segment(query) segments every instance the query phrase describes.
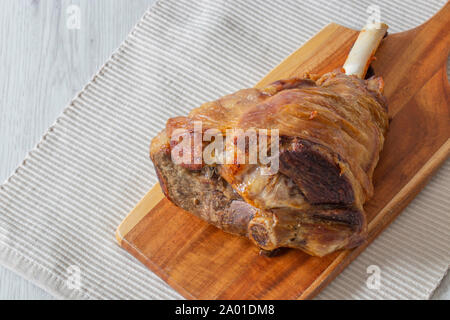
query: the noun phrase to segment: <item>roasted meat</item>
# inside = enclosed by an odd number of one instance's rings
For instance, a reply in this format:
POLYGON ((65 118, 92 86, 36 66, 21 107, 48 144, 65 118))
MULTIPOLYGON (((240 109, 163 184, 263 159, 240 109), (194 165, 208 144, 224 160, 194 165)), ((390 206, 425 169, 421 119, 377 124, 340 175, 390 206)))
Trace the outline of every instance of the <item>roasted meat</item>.
MULTIPOLYGON (((248 237, 261 249, 272 250, 282 247, 297 248, 313 255, 323 256, 338 249, 355 247, 365 240, 367 225, 363 205, 373 194, 372 175, 382 149, 389 123, 386 103, 382 95, 383 83, 382 78, 360 79, 338 70, 319 77, 310 74, 304 77, 278 81, 262 89, 246 89, 205 104, 191 112, 188 116, 169 119, 165 128, 152 142, 150 152, 163 192, 176 205, 227 232, 248 237), (279 142, 277 152, 270 157, 276 157, 280 170, 268 173, 268 163, 241 163, 236 161, 237 156, 233 155, 232 161, 224 163, 208 163, 197 157, 205 150, 206 144, 194 145, 188 158, 181 162, 174 161, 173 152, 180 142, 179 132, 192 137, 196 135, 195 124, 202 123, 200 136, 208 130, 214 130, 224 138, 232 130, 263 129, 266 140, 279 142)), ((246 159, 251 156, 249 148, 234 146, 237 153, 243 154, 246 159)), ((236 139, 228 139, 232 143, 236 144, 236 139)))

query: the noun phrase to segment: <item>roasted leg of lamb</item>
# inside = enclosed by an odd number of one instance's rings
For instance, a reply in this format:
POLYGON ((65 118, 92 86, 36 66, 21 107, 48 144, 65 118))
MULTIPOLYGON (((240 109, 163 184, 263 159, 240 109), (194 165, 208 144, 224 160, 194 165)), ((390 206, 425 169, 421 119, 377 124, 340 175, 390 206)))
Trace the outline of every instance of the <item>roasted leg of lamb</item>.
MULTIPOLYGON (((383 83, 381 78, 362 79, 367 69, 368 62, 382 38, 378 35, 376 40, 370 40, 369 53, 360 52, 368 48, 367 40, 359 39, 364 44, 355 45, 344 68, 321 76, 307 74, 303 77, 278 81, 262 89, 245 89, 205 104, 191 112, 188 116, 169 119, 165 129, 152 141, 150 153, 163 191, 167 198, 176 205, 227 232, 247 237, 263 250, 271 251, 281 247, 297 248, 315 256, 323 256, 336 250, 358 246, 366 238, 367 226, 363 205, 373 194, 372 175, 379 158, 389 123, 386 103, 382 95, 383 83), (239 153, 248 159, 252 150, 247 146, 237 146, 237 138, 249 129, 265 129, 257 135, 277 144, 276 153, 270 155, 271 159, 276 158, 278 165, 276 172, 272 172, 269 164, 258 161, 252 163, 236 161, 239 153), (193 143, 198 135, 202 136, 207 130, 213 130, 225 138, 233 131, 233 139, 225 139, 227 144, 233 144, 234 151, 231 161, 218 161, 208 162, 201 159, 207 145, 200 136, 200 144, 193 143), (182 161, 174 161, 174 155, 182 140, 188 137, 190 152, 182 161), (200 133, 195 129, 198 123, 202 123, 200 133), (354 66, 355 59, 363 61, 354 66)), ((251 139, 245 135, 244 142, 251 139)), ((215 159, 220 157, 216 150, 215 159)))

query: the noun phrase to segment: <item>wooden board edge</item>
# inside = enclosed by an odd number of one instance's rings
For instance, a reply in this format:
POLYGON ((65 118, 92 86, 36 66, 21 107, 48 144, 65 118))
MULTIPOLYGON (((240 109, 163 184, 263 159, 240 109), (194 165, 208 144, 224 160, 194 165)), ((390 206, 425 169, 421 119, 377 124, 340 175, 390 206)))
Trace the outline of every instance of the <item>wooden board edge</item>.
POLYGON ((155 207, 164 197, 164 195, 162 191, 159 183, 156 183, 150 190, 140 201, 136 206, 125 218, 120 224, 116 230, 116 239, 119 245, 122 245, 122 242, 126 235, 147 215, 151 209, 155 207))
POLYGON ((310 47, 313 43, 318 41, 317 38, 320 37, 324 37, 328 34, 331 34, 336 31, 339 27, 354 30, 349 28, 333 22, 327 24, 321 29, 317 32, 308 40, 304 43, 296 50, 294 51, 284 59, 277 65, 274 68, 255 84, 254 88, 262 88, 271 83, 266 80, 271 77, 271 73, 276 70, 281 66, 291 59, 299 54, 299 51, 308 52, 310 47))
MULTIPOLYGON (((120 224, 116 230, 115 236, 119 245, 121 245, 124 238, 141 220, 147 213, 158 204, 158 202, 164 198, 164 196, 161 190, 159 183, 157 183, 140 201, 133 210, 129 212, 125 219, 120 224)), ((333 22, 327 24, 320 30, 309 40, 302 45, 302 46, 280 62, 273 70, 284 63, 301 50, 307 49, 312 39, 323 33, 333 33, 337 28, 342 26, 333 22)), ((270 72, 256 84, 255 87, 259 87, 263 86, 266 79, 270 76, 270 72)))
POLYGON ((137 248, 131 243, 124 238, 124 240, 121 245, 121 247, 133 256, 147 268, 166 283, 174 290, 183 297, 188 300, 199 300, 193 295, 183 287, 176 282, 172 280, 168 274, 162 269, 154 263, 137 248))
MULTIPOLYGON (((298 298, 299 300, 312 299, 329 283, 338 276, 343 269, 347 266, 384 230, 383 226, 387 226, 400 214, 402 210, 393 210, 398 205, 405 207, 409 203, 408 198, 413 199, 415 194, 419 192, 427 181, 432 175, 444 162, 450 156, 450 138, 441 147, 414 176, 382 210, 369 225, 369 232, 372 233, 367 244, 355 249, 342 251, 330 265, 298 298), (417 189, 413 196, 410 196, 415 189, 417 189)), ((121 223, 117 229, 116 236, 119 245, 125 248, 160 277, 171 286, 179 293, 187 299, 195 299, 192 295, 183 288, 174 283, 156 266, 151 267, 145 262, 150 262, 146 259, 142 259, 142 253, 138 251, 130 246, 122 245, 124 238, 148 213, 153 208, 164 198, 160 185, 156 184, 143 198, 121 223)))
MULTIPOLYGON (((341 252, 332 262, 297 299, 312 299, 347 267, 402 211, 420 191, 432 175, 448 157, 450 152, 450 139, 448 139, 426 162, 374 218, 369 225, 369 238, 367 242, 361 246, 352 250, 346 250, 341 252)), ((159 184, 157 184, 147 193, 133 210, 129 213, 116 230, 116 237, 119 244, 128 251, 171 286, 179 293, 187 299, 196 299, 183 288, 172 282, 168 276, 158 266, 152 265, 152 262, 139 251, 126 241, 125 237, 164 197, 161 191, 159 184)), ((333 23, 327 25, 316 34, 317 35, 323 32, 329 32, 338 25, 333 23)), ((258 85, 263 82, 268 75, 257 84, 258 85)), ((279 63, 281 64, 291 56, 279 63)), ((308 43, 307 41, 301 48, 308 43)))
POLYGON ((392 222, 415 197, 422 189, 426 183, 433 175, 442 164, 446 161, 450 154, 450 137, 433 155, 426 163, 413 177, 391 200, 368 225, 369 233, 369 238, 367 242, 361 246, 352 250, 348 250, 342 251, 332 263, 325 270, 298 298, 298 300, 312 299, 320 293, 320 291, 339 275, 342 270, 358 257, 361 252, 366 249, 385 228, 392 222), (394 209, 399 206, 399 210, 394 209))
MULTIPOLYGON (((409 181, 391 200, 369 224, 368 227, 369 234, 376 231, 376 229, 383 225, 383 219, 399 205, 403 205, 405 208, 409 201, 405 204, 405 200, 412 199, 420 192, 427 182, 433 175, 433 174, 443 163, 450 155, 450 138, 448 138, 446 142, 438 149, 409 181)), ((388 218, 392 218, 389 215, 388 218)))

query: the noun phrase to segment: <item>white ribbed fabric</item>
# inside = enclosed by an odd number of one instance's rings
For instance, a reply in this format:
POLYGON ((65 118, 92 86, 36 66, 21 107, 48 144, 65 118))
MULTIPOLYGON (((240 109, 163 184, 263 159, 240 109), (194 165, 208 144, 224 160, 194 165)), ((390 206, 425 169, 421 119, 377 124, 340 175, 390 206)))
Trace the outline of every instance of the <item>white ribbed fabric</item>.
MULTIPOLYGON (((70 104, 35 149, 0 190, 0 262, 36 283, 58 297, 78 299, 161 299, 182 297, 115 244, 114 231, 119 223, 156 181, 148 153, 149 142, 169 117, 182 114, 204 102, 253 84, 330 21, 358 29, 364 25, 368 15, 366 10, 373 1, 227 1, 162 0, 150 9, 122 45, 94 78, 70 104), (78 267, 81 273, 81 286, 74 289, 70 280, 73 270, 70 266, 78 267)), ((428 298, 446 271, 450 261, 450 161, 444 166, 423 191, 396 221, 321 294, 318 298, 428 298), (368 290, 366 284, 368 265, 377 265, 381 270, 381 286, 379 290, 368 290)), ((382 20, 389 24, 391 33, 406 30, 423 22, 430 17, 444 4, 445 0, 423 1, 379 2, 382 20)))

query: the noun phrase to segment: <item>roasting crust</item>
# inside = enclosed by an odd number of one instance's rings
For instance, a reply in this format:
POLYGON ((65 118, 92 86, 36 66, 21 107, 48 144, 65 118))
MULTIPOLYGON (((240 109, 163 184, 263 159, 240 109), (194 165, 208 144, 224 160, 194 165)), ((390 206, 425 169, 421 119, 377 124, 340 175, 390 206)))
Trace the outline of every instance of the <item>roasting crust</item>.
POLYGON ((342 248, 350 248, 360 244, 364 240, 367 228, 363 205, 373 194, 372 175, 382 149, 389 122, 385 100, 382 95, 383 83, 381 78, 361 80, 353 76, 347 76, 339 70, 318 78, 310 75, 300 78, 278 81, 261 90, 255 89, 245 89, 194 109, 188 116, 169 119, 165 129, 152 141, 151 156, 164 192, 169 199, 177 205, 227 232, 247 236, 260 247, 266 250, 273 250, 279 247, 299 248, 311 254, 321 256, 342 248), (170 140, 176 129, 185 129, 188 134, 193 134, 196 121, 202 121, 202 130, 214 129, 226 136, 226 129, 277 129, 280 133, 279 173, 269 176, 260 173, 264 166, 260 164, 219 164, 207 165, 203 162, 173 164, 170 153, 177 143, 170 140))

